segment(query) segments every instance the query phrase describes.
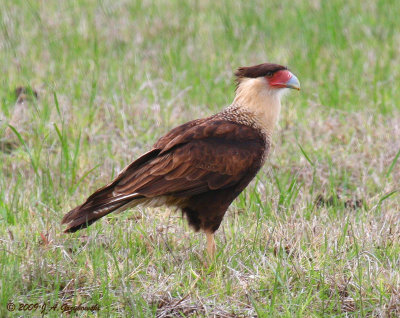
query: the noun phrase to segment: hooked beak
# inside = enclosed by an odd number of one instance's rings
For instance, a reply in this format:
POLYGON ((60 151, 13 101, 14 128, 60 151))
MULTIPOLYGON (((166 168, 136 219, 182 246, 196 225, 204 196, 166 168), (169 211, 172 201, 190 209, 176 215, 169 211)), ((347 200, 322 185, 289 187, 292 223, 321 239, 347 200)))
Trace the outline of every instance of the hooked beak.
POLYGON ((297 77, 293 74, 292 75, 289 80, 285 83, 285 86, 288 88, 299 90, 300 90, 300 83, 297 77))

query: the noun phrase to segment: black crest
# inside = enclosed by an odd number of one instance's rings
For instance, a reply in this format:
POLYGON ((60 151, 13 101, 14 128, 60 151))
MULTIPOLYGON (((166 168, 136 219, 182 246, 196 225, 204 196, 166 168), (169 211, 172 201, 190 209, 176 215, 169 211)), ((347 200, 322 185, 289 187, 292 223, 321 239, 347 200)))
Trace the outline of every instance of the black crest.
POLYGON ((255 78, 265 76, 270 76, 274 74, 276 72, 281 70, 285 70, 288 68, 286 67, 278 64, 268 63, 263 63, 265 64, 261 64, 248 67, 240 67, 235 73, 235 74, 238 79, 243 78, 255 78))

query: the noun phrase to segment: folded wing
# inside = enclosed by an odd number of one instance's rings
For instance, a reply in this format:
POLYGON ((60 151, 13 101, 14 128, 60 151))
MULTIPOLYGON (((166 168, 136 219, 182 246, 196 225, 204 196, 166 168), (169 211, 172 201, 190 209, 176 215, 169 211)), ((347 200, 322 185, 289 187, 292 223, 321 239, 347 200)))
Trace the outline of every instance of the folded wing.
POLYGON ((141 157, 128 166, 108 185, 98 190, 89 197, 85 203, 70 211, 63 219, 63 223, 68 223, 68 231, 73 231, 88 225, 107 214, 125 207, 132 206, 132 201, 137 200, 138 204, 144 200, 150 201, 161 196, 168 196, 178 198, 184 198, 210 191, 231 187, 244 178, 254 165, 258 165, 265 149, 264 140, 257 131, 247 126, 224 120, 215 120, 211 118, 190 122, 172 130, 158 141, 152 150, 141 157))

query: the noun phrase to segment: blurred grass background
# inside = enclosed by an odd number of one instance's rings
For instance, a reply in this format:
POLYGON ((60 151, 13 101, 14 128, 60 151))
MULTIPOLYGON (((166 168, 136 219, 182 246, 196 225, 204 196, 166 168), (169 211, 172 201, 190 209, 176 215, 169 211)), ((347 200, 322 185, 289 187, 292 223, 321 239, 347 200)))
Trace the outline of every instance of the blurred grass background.
POLYGON ((158 97, 168 99, 190 86, 190 90, 184 95, 191 103, 217 110, 221 105, 230 103, 233 93, 231 89, 232 70, 241 65, 249 65, 266 61, 274 61, 285 64, 302 77, 302 83, 307 94, 301 94, 299 107, 307 107, 309 99, 327 106, 347 110, 368 109, 386 112, 395 108, 394 101, 400 98, 394 84, 399 76, 398 2, 388 0, 363 3, 359 1, 253 1, 232 3, 228 1, 114 1, 76 1, 72 2, 50 1, 3 1, 1 5, 2 62, 2 92, 3 108, 12 105, 7 93, 22 83, 56 89, 58 93, 67 95, 73 105, 87 112, 100 91, 109 100, 115 93, 125 102, 134 104, 136 98, 147 98, 152 103, 156 98, 149 88, 144 96, 138 97, 136 93, 149 78, 166 84, 157 86, 158 97))
POLYGON ((335 316, 400 315, 399 252, 399 158, 400 40, 399 1, 211 1, 0 1, 0 140, 7 145, 0 154, 0 251, 1 275, 0 314, 13 315, 5 309, 7 302, 67 302, 73 304, 101 304, 100 316, 149 316, 188 315, 230 317, 241 316, 335 316), (236 68, 269 61, 287 65, 301 81, 301 94, 291 93, 284 102, 281 124, 275 136, 276 144, 265 169, 233 206, 218 237, 221 254, 213 265, 205 265, 203 237, 192 233, 176 213, 170 222, 164 209, 147 209, 121 214, 72 236, 63 235, 59 223, 63 214, 112 177, 124 166, 146 150, 167 130, 183 122, 217 112, 232 101, 234 94, 233 73, 236 68), (16 87, 26 87, 26 98, 16 97, 16 87))

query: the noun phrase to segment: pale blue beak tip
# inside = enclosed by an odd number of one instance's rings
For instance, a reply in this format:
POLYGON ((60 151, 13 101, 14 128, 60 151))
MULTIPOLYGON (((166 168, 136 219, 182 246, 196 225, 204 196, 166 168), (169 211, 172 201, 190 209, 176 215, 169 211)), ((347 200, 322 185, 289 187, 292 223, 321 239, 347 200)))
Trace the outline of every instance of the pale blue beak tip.
POLYGON ((289 88, 293 89, 300 90, 300 83, 298 79, 295 75, 291 75, 293 76, 286 82, 286 87, 289 88))

